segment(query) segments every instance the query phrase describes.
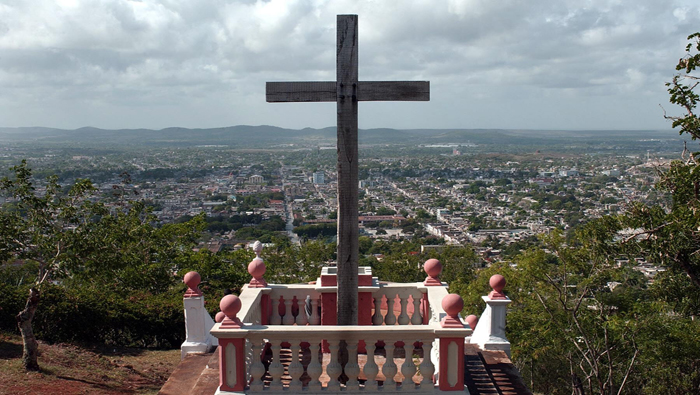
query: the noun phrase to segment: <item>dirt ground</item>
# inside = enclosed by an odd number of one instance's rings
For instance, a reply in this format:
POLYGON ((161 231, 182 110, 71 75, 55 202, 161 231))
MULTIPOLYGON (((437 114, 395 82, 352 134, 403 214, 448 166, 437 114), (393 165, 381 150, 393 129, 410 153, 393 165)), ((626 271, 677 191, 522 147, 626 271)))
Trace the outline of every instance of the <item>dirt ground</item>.
POLYGON ((68 344, 49 345, 40 341, 39 348, 40 352, 39 361, 42 371, 26 373, 21 367, 20 359, 22 354, 21 337, 14 335, 0 332, 0 395, 17 395, 24 394, 47 395, 92 394, 156 394, 180 361, 180 350, 148 350, 129 348, 117 348, 107 349, 85 348, 68 344))

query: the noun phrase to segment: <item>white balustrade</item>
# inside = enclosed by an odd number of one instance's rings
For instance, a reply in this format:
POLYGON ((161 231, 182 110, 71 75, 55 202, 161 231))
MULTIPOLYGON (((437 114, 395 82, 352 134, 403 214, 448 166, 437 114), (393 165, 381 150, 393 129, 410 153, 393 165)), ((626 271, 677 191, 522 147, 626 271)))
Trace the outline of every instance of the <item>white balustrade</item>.
MULTIPOLYGON (((460 341, 472 334, 471 328, 445 327, 440 321, 447 316, 456 323, 462 322, 455 312, 446 313, 441 303, 449 293, 444 285, 425 286, 421 283, 399 284, 375 284, 372 293, 374 308, 371 326, 321 326, 321 293, 316 285, 268 285, 256 288, 244 286, 240 296, 242 307, 237 315, 246 324, 239 328, 221 328, 217 325, 211 333, 228 345, 235 341, 243 342, 229 353, 231 357, 223 362, 226 366, 224 376, 235 374, 242 379, 222 377, 224 383, 245 383, 245 393, 265 393, 272 395, 306 392, 337 392, 362 393, 391 392, 436 393, 447 387, 449 391, 461 391, 461 382, 454 382, 454 369, 461 371, 459 360, 461 352, 460 341), (321 353, 323 349, 330 351, 325 360, 321 353), (245 366, 245 370, 236 372, 235 366, 245 366), (384 302, 387 309, 386 314, 382 314, 384 302), (340 360, 341 355, 347 356, 346 362, 340 360), (444 376, 440 374, 441 359, 444 376), (291 360, 282 360, 290 354, 291 360)), ((218 393, 227 395, 231 389, 223 390, 223 383, 218 393)))
MULTIPOLYGON (((266 288, 259 288, 268 295, 270 300, 269 319, 268 321, 270 325, 297 325, 301 326, 310 325, 320 325, 321 320, 319 312, 320 298, 320 293, 317 292, 314 285, 300 284, 302 285, 270 285, 266 288)), ((244 288, 244 292, 248 289, 244 288)))
POLYGON ((372 325, 409 325, 419 325, 423 324, 423 316, 421 310, 421 303, 423 296, 427 291, 425 286, 421 283, 413 284, 380 284, 379 289, 373 293, 374 303, 374 313, 372 320, 372 325), (387 311, 386 316, 382 316, 381 309, 381 302, 386 299, 387 311), (397 316, 393 308, 398 300, 400 308, 400 314, 397 316), (409 315, 408 308, 410 302, 413 308, 413 312, 409 315))
MULTIPOLYGON (((256 324, 261 324, 263 311, 267 312, 267 324, 272 325, 321 325, 320 309, 321 305, 321 294, 315 285, 299 284, 301 285, 269 285, 264 288, 255 288, 244 286, 240 296, 244 307, 240 314, 242 322, 256 324), (269 299, 268 308, 262 309, 263 294, 269 299)), ((429 306, 430 315, 428 322, 438 322, 444 316, 444 312, 436 311, 433 300, 439 302, 443 296, 447 294, 446 286, 433 286, 427 287, 420 283, 410 284, 379 284, 378 290, 372 293, 374 305, 374 311, 372 317, 372 324, 376 326, 383 325, 422 325, 424 321, 423 313, 425 309, 422 305, 424 300, 429 306), (383 314, 382 302, 386 303, 386 314, 383 314), (396 305, 401 308, 395 311, 396 305), (413 311, 409 312, 409 305, 413 311)))
POLYGON ((395 327, 379 326, 354 326, 348 327, 326 326, 251 326, 232 331, 216 329, 212 332, 219 338, 226 338, 228 332, 232 336, 244 335, 249 342, 251 359, 248 364, 249 386, 247 393, 263 392, 267 394, 298 393, 302 391, 318 392, 325 387, 324 392, 335 392, 366 393, 380 390, 384 392, 432 393, 437 391, 431 379, 435 370, 429 356, 432 345, 436 337, 434 327, 424 325, 395 327), (328 341, 330 353, 329 363, 325 368, 328 382, 325 386, 321 382, 323 369, 319 357, 323 340, 328 341), (266 343, 272 351, 272 359, 266 372, 262 359, 266 343), (358 358, 358 348, 360 340, 365 342, 367 359, 361 364, 358 358), (348 361, 343 367, 338 358, 344 342, 347 346, 348 361), (290 346, 291 361, 286 368, 281 358, 284 348, 290 346), (399 357, 400 341, 404 342, 405 360, 398 367, 394 359, 399 357), (385 360, 377 351, 384 342, 385 360), (308 375, 309 383, 301 382, 305 371, 308 375), (304 360, 299 357, 305 353, 310 356, 310 360, 304 360), (422 342, 422 348, 414 348, 414 342, 422 342), (347 381, 341 383, 341 373, 347 375, 347 381), (262 380, 267 374, 271 379, 269 383, 262 380), (418 366, 412 356, 418 354, 418 366), (379 376, 379 365, 383 366, 379 376))

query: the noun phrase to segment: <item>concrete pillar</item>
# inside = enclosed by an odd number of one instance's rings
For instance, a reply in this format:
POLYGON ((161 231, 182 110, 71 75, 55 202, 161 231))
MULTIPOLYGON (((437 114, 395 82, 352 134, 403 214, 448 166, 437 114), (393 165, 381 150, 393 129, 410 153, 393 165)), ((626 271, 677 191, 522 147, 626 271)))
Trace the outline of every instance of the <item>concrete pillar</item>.
POLYGON ((210 334, 210 330, 214 325, 214 321, 204 307, 204 298, 198 286, 201 281, 200 275, 195 272, 190 272, 185 275, 184 281, 188 285, 188 289, 183 298, 186 330, 186 340, 181 346, 181 358, 183 358, 189 353, 202 353, 211 352, 218 344, 218 340, 210 334))
POLYGON ((482 350, 503 350, 510 358, 510 344, 506 337, 505 331, 507 307, 511 302, 502 292, 505 285, 505 279, 499 275, 494 275, 491 279, 490 284, 494 290, 487 296, 483 296, 482 298, 486 304, 486 308, 477 323, 471 338, 470 343, 479 345, 482 350))

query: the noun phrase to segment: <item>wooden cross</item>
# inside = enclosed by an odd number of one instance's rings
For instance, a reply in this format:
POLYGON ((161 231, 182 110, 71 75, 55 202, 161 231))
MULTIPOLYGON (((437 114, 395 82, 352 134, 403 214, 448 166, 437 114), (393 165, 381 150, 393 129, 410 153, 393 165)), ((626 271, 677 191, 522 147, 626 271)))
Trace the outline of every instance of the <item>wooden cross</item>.
POLYGON ((358 217, 358 101, 429 101, 429 81, 400 82, 372 81, 358 81, 358 15, 337 15, 337 77, 335 82, 266 82, 266 102, 337 102, 337 130, 338 220, 337 251, 337 272, 338 298, 337 309, 338 325, 357 325, 359 232, 358 217))

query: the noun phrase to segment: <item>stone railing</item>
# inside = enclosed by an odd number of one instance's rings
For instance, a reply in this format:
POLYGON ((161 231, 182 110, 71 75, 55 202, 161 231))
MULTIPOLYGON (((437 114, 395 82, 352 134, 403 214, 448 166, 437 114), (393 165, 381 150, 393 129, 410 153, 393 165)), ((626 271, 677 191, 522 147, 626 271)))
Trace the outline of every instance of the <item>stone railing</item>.
POLYGON ((425 324, 422 304, 427 303, 427 289, 420 283, 413 284, 381 284, 378 290, 372 294, 374 305, 374 312, 372 316, 372 324, 375 325, 413 325, 420 325, 425 324), (382 305, 386 304, 386 313, 382 314, 382 305), (395 313, 397 303, 400 308, 398 316, 395 313), (409 317, 409 303, 411 307, 409 317))
MULTIPOLYGON (((333 325, 335 320, 335 299, 328 303, 322 298, 327 295, 334 297, 336 289, 310 284, 275 285, 271 284, 261 288, 254 288, 246 284, 239 295, 245 307, 241 314, 241 321, 252 324, 273 325, 321 325, 323 316, 323 325, 333 325), (328 319, 327 315, 332 315, 333 320, 328 319)), ((366 318, 360 325, 417 325, 426 324, 431 321, 437 322, 445 313, 439 308, 439 302, 447 293, 447 286, 428 287, 421 283, 384 284, 375 282, 375 286, 369 287, 360 287, 360 294, 364 291, 370 295, 369 302, 363 306, 366 318), (437 309, 430 309, 430 299, 437 303, 437 309)))
MULTIPOLYGON (((320 276, 315 283, 286 285, 268 284, 264 278, 266 267, 259 255, 261 246, 257 245, 256 252, 257 256, 249 263, 248 270, 253 278, 242 290, 240 295, 245 309, 242 313, 242 321, 246 323, 268 325, 336 325, 337 287, 335 267, 324 267, 320 276)), ((438 322, 444 315, 439 306, 442 299, 447 293, 447 285, 439 281, 438 276, 441 270, 440 262, 432 258, 425 263, 425 270, 430 274, 423 283, 383 283, 373 276, 370 267, 360 267, 358 275, 358 319, 359 325, 416 325, 438 322)))
POLYGON ((441 266, 435 258, 426 261, 424 268, 428 276, 423 283, 381 283, 371 276, 371 268, 360 268, 358 293, 359 305, 359 326, 335 326, 337 290, 333 271, 325 268, 316 284, 279 285, 267 284, 263 278, 265 267, 258 255, 247 268, 254 279, 244 286, 239 296, 228 295, 222 299, 214 328, 210 318, 203 307, 203 297, 198 288, 199 275, 193 272, 186 274, 185 281, 189 287, 184 299, 188 340, 183 345, 181 353, 206 351, 218 342, 220 346, 220 393, 288 392, 324 390, 350 392, 403 391, 412 392, 464 391, 464 343, 473 343, 485 350, 501 350, 510 353, 510 345, 505 336, 505 321, 506 307, 511 301, 502 293, 506 281, 499 275, 492 276, 490 284, 494 291, 484 298, 487 306, 479 321, 474 314, 465 318, 466 326, 459 315, 464 305, 460 296, 448 293, 446 284, 439 281, 441 266))
POLYGON ((268 313, 268 325, 321 325, 321 314, 320 310, 321 298, 321 294, 317 291, 313 285, 299 284, 301 285, 268 285, 270 303, 268 313))
POLYGON ((464 339, 473 332, 463 325, 459 317, 463 304, 459 295, 449 295, 442 300, 441 309, 446 313, 441 323, 397 326, 316 326, 301 325, 281 326, 247 325, 237 318, 243 307, 242 300, 232 294, 223 298, 220 305, 225 317, 211 332, 220 342, 220 384, 219 393, 240 392, 253 393, 257 392, 274 393, 306 391, 321 391, 368 392, 379 391, 432 393, 438 391, 464 391, 464 339), (329 346, 328 357, 320 358, 325 341, 329 346), (283 361, 283 350, 289 355, 286 367, 283 361), (343 364, 339 354, 341 349, 347 357, 343 364), (361 345, 367 350, 361 356, 358 352, 361 345))

